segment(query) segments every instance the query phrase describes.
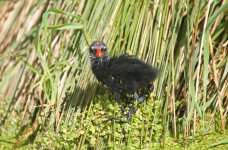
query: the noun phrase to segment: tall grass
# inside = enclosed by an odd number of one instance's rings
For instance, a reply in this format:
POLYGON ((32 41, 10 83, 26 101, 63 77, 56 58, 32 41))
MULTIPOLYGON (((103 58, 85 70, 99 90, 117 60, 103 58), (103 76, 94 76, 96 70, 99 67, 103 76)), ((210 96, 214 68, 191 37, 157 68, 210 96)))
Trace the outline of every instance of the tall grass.
MULTIPOLYGON (((37 130, 41 130, 50 125, 56 132, 60 131, 61 124, 68 123, 88 122, 97 114, 92 111, 98 106, 93 100, 94 96, 105 92, 104 88, 98 84, 91 72, 88 54, 88 45, 94 40, 103 40, 107 45, 111 57, 126 53, 137 57, 160 69, 159 79, 155 82, 155 87, 151 101, 151 107, 158 100, 159 108, 148 110, 145 125, 140 126, 142 134, 140 147, 144 149, 143 143, 149 139, 150 143, 147 148, 152 147, 153 135, 151 127, 158 123, 162 125, 164 142, 168 136, 195 135, 198 130, 206 132, 215 127, 216 117, 220 116, 220 131, 225 131, 226 127, 228 90, 227 86, 228 62, 227 36, 228 31, 227 14, 228 3, 222 0, 196 1, 153 1, 149 0, 139 1, 135 0, 131 1, 112 0, 108 1, 98 0, 87 1, 65 1, 57 2, 42 1, 32 2, 30 6, 23 1, 15 3, 14 11, 9 12, 8 24, 0 22, 2 27, 0 44, 1 60, 0 72, 1 76, 0 90, 1 96, 1 101, 10 101, 5 112, 1 116, 1 125, 5 124, 16 113, 20 114, 20 126, 27 126, 28 130, 24 131, 17 144, 26 138, 37 130), (22 8, 29 8, 26 13, 22 8), (20 14, 25 17, 21 21, 20 14), (11 25, 8 30, 7 24, 11 25)), ((87 128, 82 124, 76 126, 78 130, 85 129, 80 136, 78 143, 74 145, 79 149, 83 147, 90 133, 89 127, 94 127, 89 123, 87 128)), ((129 133, 129 138, 123 137, 119 142, 128 147, 132 139, 129 133)), ((6 2, 2 7, 3 14, 7 14, 10 2, 6 2)), ((110 134, 107 139, 114 142, 113 146, 116 147, 114 134, 110 134)), ((111 97, 99 98, 105 101, 111 97)), ((99 146, 103 147, 106 144, 101 142, 99 146)), ((106 103, 101 107, 105 110, 106 103)), ((117 129, 113 126, 113 131, 117 129)))

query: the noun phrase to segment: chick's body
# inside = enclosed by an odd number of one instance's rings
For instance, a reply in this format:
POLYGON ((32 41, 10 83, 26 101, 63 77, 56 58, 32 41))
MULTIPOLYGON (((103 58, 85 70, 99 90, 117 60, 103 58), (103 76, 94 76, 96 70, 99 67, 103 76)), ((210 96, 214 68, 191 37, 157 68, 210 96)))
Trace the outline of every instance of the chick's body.
POLYGON ((131 108, 127 116, 127 120, 129 121, 133 112, 135 111, 134 103, 137 99, 138 103, 142 103, 149 93, 153 91, 153 86, 152 82, 156 79, 158 70, 154 68, 150 65, 134 57, 130 56, 123 55, 118 57, 111 58, 109 59, 106 46, 102 41, 96 41, 91 44, 90 49, 90 59, 92 66, 92 70, 98 81, 99 81, 106 85, 110 90, 116 98, 120 104, 123 112, 125 110, 124 106, 127 104, 132 104, 131 108))

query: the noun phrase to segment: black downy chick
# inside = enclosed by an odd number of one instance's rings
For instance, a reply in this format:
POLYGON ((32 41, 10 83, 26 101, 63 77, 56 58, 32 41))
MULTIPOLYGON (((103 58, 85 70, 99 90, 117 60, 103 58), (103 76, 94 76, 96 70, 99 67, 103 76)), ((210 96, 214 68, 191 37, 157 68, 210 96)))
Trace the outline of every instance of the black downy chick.
POLYGON ((154 68, 150 65, 139 60, 131 56, 122 55, 122 56, 111 58, 109 59, 106 46, 103 42, 99 41, 94 41, 90 46, 89 51, 90 49, 90 59, 92 67, 92 70, 98 81, 106 85, 115 97, 119 103, 123 112, 125 112, 125 105, 131 105, 130 109, 126 117, 128 122, 129 122, 136 108, 134 104, 136 100, 139 104, 143 102, 146 97, 153 91, 153 86, 152 82, 156 79, 158 74, 158 70, 154 68))

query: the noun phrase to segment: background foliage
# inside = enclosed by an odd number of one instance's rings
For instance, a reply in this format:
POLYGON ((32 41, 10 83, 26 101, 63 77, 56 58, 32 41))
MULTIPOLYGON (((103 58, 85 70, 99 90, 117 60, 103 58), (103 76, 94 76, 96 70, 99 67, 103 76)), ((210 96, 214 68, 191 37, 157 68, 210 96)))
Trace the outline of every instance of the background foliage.
POLYGON ((139 148, 143 149, 164 146, 170 138, 195 137, 198 133, 208 134, 214 131, 225 134, 228 105, 228 82, 227 78, 228 70, 228 28, 227 13, 228 3, 224 0, 194 1, 184 1, 134 0, 130 1, 124 0, 68 0, 64 1, 38 0, 24 1, 26 0, 0 2, 0 36, 0 102, 2 106, 0 110, 1 136, 6 137, 13 134, 16 140, 12 142, 16 148, 23 143, 33 143, 35 147, 75 148, 79 149, 92 148, 139 148), (99 85, 91 72, 87 49, 92 40, 102 40, 107 44, 110 56, 116 56, 122 54, 134 55, 160 69, 160 74, 148 104, 143 104, 137 112, 131 123, 121 125, 114 122, 104 123, 104 120, 113 115, 120 116, 119 107, 113 99, 103 87, 99 85), (14 130, 7 130, 9 125, 15 126, 14 130))

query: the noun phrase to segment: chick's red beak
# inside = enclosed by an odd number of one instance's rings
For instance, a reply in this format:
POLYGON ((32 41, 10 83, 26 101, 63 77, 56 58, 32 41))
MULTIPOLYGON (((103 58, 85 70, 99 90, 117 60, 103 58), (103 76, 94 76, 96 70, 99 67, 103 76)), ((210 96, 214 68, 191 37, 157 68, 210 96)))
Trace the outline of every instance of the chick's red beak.
POLYGON ((101 58, 103 54, 100 47, 98 47, 96 52, 96 56, 100 58, 100 56, 101 58))

